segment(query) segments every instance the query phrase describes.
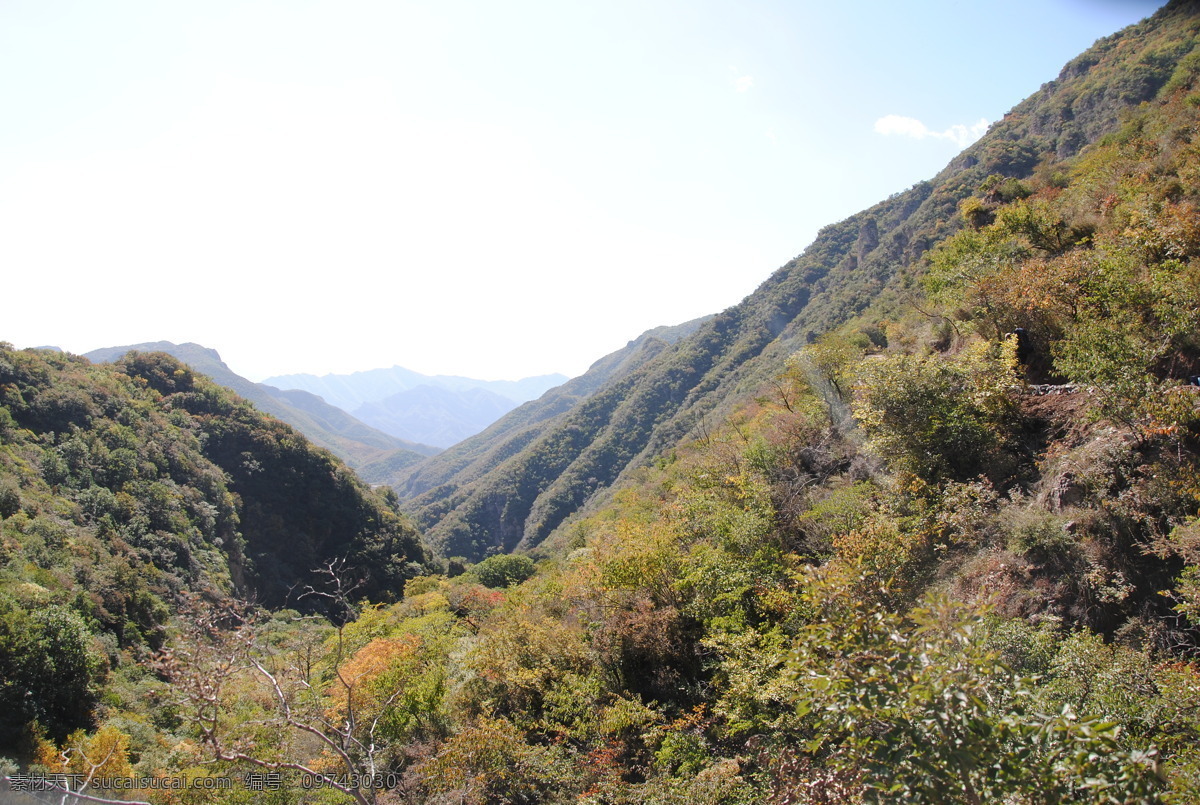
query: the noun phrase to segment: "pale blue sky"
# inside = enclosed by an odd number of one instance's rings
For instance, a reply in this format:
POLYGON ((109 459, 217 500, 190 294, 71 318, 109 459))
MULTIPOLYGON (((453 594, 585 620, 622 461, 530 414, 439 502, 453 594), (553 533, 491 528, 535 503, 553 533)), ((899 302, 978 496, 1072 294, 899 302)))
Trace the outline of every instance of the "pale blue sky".
POLYGON ((515 0, 204 2, 5 0, 0 7, 0 254, 6 293, 0 338, 22 346, 56 344, 72 351, 150 340, 195 341, 219 350, 234 370, 255 379, 279 373, 347 371, 397 364, 420 371, 497 379, 560 371, 573 375, 646 329, 718 311, 737 302, 810 242, 818 229, 936 173, 986 121, 995 121, 1092 42, 1150 14, 1159 3, 1130 0, 952 0, 840 3, 515 0))

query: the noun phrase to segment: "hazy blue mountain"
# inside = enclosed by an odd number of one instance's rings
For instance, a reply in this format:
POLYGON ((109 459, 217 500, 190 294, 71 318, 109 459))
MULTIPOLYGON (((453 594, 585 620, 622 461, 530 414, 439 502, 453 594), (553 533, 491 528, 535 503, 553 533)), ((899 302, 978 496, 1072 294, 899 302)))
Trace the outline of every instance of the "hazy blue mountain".
MULTIPOLYGON (((264 382, 280 388, 297 389, 314 394, 376 428, 393 436, 439 447, 447 447, 479 432, 521 403, 534 399, 567 380, 564 375, 556 374, 525 378, 513 381, 487 381, 451 375, 428 376, 398 366, 346 374, 296 374, 271 377, 264 382)), ((408 464, 386 461, 373 463, 374 469, 365 475, 375 481, 390 477, 408 464)))
POLYGON ((319 376, 308 374, 295 374, 270 377, 262 382, 281 388, 305 390, 320 396, 326 401, 352 413, 366 403, 379 402, 392 395, 424 385, 458 391, 480 388, 511 400, 516 404, 535 399, 548 390, 563 383, 568 379, 565 375, 553 374, 513 380, 488 381, 458 376, 444 375, 429 376, 396 366, 345 374, 330 374, 319 376))
POLYGON ((479 432, 517 406, 512 399, 479 387, 458 390, 430 385, 421 385, 389 396, 380 401, 366 403, 355 410, 354 415, 362 421, 386 433, 402 439, 417 440, 438 447, 448 447, 479 432))
POLYGON ((371 427, 340 408, 329 404, 314 394, 296 390, 282 390, 265 384, 255 383, 233 372, 216 351, 194 343, 177 344, 162 341, 97 349, 83 356, 94 362, 113 362, 131 351, 167 353, 253 403, 259 410, 272 415, 297 429, 315 444, 331 451, 356 470, 370 463, 382 461, 394 467, 407 466, 438 452, 438 448, 397 438, 371 427))
POLYGON ((318 395, 327 402, 349 412, 353 411, 366 403, 378 401, 397 392, 413 388, 427 381, 428 377, 399 366, 363 371, 350 374, 328 374, 321 376, 310 374, 295 374, 275 376, 264 379, 264 383, 278 388, 303 390, 318 395))

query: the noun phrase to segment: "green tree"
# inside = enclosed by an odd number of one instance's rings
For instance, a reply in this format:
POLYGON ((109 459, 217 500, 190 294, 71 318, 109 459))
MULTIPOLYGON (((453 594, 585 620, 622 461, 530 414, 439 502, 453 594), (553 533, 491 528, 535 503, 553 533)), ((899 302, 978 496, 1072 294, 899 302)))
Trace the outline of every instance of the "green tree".
POLYGON ((1007 233, 992 225, 980 230, 966 229, 939 245, 930 255, 930 265, 922 280, 925 290, 935 302, 952 310, 956 318, 983 323, 990 337, 999 339, 1014 326, 1006 279, 1028 255, 1028 249, 1007 233))
POLYGON ((92 637, 79 615, 63 606, 51 605, 37 611, 28 611, 10 597, 0 592, 0 743, 11 745, 29 722, 38 722, 55 740, 61 740, 73 729, 89 725, 103 675, 103 660, 91 651, 92 637))
POLYGON ((1065 336, 1054 348, 1055 366, 1074 381, 1094 387, 1099 399, 1099 412, 1138 430, 1157 418, 1171 419, 1173 412, 1164 411, 1165 395, 1173 381, 1161 379, 1160 363, 1185 340, 1194 336, 1200 323, 1200 273, 1195 265, 1171 258, 1158 263, 1144 260, 1144 255, 1127 243, 1111 243, 1088 256, 1086 279, 1077 289, 1075 319, 1067 326, 1065 336))
POLYGON ((486 559, 472 568, 474 574, 484 586, 492 588, 504 588, 521 582, 531 577, 536 569, 533 560, 526 556, 518 554, 499 554, 486 559))
POLYGON ((15 486, 10 482, 0 483, 0 520, 6 519, 13 516, 20 510, 21 502, 20 494, 15 486))

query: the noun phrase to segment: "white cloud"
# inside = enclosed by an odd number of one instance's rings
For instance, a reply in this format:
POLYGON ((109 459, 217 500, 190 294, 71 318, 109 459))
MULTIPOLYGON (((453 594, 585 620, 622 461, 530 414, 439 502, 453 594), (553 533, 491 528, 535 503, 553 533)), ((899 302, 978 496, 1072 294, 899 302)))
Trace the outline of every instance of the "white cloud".
POLYGON ((901 135, 919 139, 929 136, 930 132, 924 124, 917 119, 896 115, 888 115, 877 120, 874 125, 874 130, 878 133, 886 136, 901 135))
POLYGON ((917 119, 893 114, 878 119, 874 125, 875 132, 887 136, 898 135, 918 139, 932 138, 952 141, 960 147, 965 147, 980 138, 986 131, 990 124, 986 119, 982 118, 972 125, 956 124, 941 132, 931 130, 923 123, 917 119))
POLYGON ((747 74, 743 74, 742 70, 736 65, 729 65, 728 68, 730 77, 729 82, 738 93, 744 93, 751 89, 754 85, 754 80, 752 76, 747 74))

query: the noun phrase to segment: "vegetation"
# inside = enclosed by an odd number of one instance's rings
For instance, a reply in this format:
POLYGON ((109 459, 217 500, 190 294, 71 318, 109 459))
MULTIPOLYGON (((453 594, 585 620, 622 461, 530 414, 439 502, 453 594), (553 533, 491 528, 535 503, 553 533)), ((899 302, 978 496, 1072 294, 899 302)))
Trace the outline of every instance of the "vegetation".
POLYGON ((94 350, 84 356, 95 362, 109 362, 119 360, 130 352, 165 352, 212 380, 239 395, 263 412, 271 415, 292 426, 314 444, 329 450, 365 477, 380 466, 398 469, 420 461, 422 457, 438 453, 436 448, 399 439, 375 429, 315 395, 289 386, 279 388, 262 383, 254 383, 234 373, 221 359, 217 352, 194 343, 176 344, 165 341, 94 350))
POLYGON ((421 504, 442 517, 433 540, 452 559, 424 564, 409 529, 331 460, 164 356, 132 357, 108 371, 62 356, 6 350, 0 363, 3 549, 0 645, 8 752, 30 770, 234 782, 229 789, 145 793, 152 802, 490 803, 1195 802, 1200 796, 1200 388, 1187 382, 1200 372, 1200 89, 1191 52, 1200 28, 1194 8, 1175 2, 1149 22, 1099 45, 977 146, 957 169, 830 230, 756 297, 606 379, 559 416, 500 426, 502 457, 454 453, 471 480, 421 504), (1046 114, 1060 98, 1094 98, 1093 112, 1049 132, 1046 114), (233 594, 252 584, 279 596, 265 608, 238 602, 233 594), (541 540, 539 556, 496 552, 541 540), (1108 104, 1131 104, 1118 126, 1108 104))
POLYGON ((84 359, 0 345, 0 593, 1 741, 11 748, 32 722, 59 740, 70 730, 91 724, 107 676, 163 647, 173 604, 187 591, 217 602, 233 596, 254 597, 268 605, 281 605, 313 579, 310 572, 332 558, 344 556, 376 600, 398 597, 405 579, 422 571, 425 554, 413 530, 327 453, 315 449, 284 424, 265 416, 164 353, 136 353, 111 366, 93 366, 84 359))

